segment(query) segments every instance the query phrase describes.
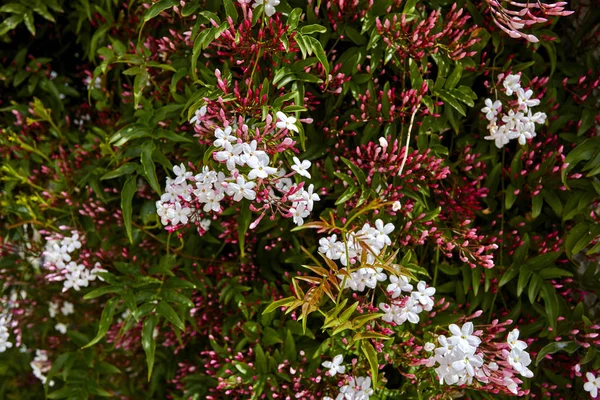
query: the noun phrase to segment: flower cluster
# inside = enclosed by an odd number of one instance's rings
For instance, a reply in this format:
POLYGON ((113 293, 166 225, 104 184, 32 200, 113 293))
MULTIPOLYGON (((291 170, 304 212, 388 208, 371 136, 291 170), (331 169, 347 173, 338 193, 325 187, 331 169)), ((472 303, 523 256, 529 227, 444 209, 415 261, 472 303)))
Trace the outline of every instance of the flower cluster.
MULTIPOLYGON (((461 327, 455 324, 449 325, 449 330, 452 335, 448 337, 441 335, 437 338, 439 346, 433 349, 434 354, 428 361, 428 365, 432 367, 435 363, 440 364, 435 370, 441 384, 456 385, 473 385, 474 379, 484 384, 496 384, 514 394, 518 394, 520 380, 513 375, 518 374, 525 377, 530 378, 534 375, 528 367, 532 360, 525 350, 528 344, 518 339, 520 332, 516 329, 509 333, 506 343, 496 344, 492 351, 485 352, 482 347, 481 331, 474 332, 473 322, 467 322, 461 327)), ((493 346, 490 342, 486 346, 493 346)))
MULTIPOLYGON (((78 260, 75 253, 83 246, 78 232, 72 231, 72 236, 56 235, 50 235, 47 240, 43 254, 43 267, 53 272, 47 277, 51 281, 63 281, 63 293, 72 288, 78 292, 82 287, 87 287, 90 281, 94 281, 97 278, 97 273, 106 271, 100 267, 100 263, 96 263, 90 270, 82 260, 78 260)), ((102 278, 98 277, 101 281, 102 278)))
POLYGON ((537 112, 532 115, 531 108, 540 105, 540 100, 532 97, 534 92, 530 89, 525 90, 521 86, 520 79, 520 75, 507 75, 504 79, 503 84, 506 95, 511 96, 516 95, 517 99, 509 102, 510 108, 507 113, 501 114, 503 104, 499 99, 493 102, 489 98, 485 100, 485 107, 481 110, 489 122, 487 128, 490 134, 484 138, 488 140, 494 140, 496 147, 501 148, 513 139, 517 139, 521 145, 525 145, 527 140, 536 137, 535 124, 541 124, 545 123, 547 115, 543 112, 537 112))
POLYGON ((420 319, 418 314, 424 311, 431 311, 433 307, 434 303, 432 296, 436 293, 436 289, 432 287, 427 287, 425 281, 420 281, 417 285, 417 291, 413 291, 413 287, 405 276, 390 276, 391 284, 387 286, 387 291, 394 300, 389 304, 381 302, 378 307, 386 314, 382 318, 385 322, 401 325, 408 320, 410 322, 414 324, 418 323, 420 319), (400 297, 403 291, 408 295, 400 297))
MULTIPOLYGON (((349 377, 346 385, 344 385, 340 388, 340 392, 337 396, 335 400, 368 400, 374 392, 371 386, 371 378, 368 376, 364 377, 349 377)), ((334 400, 331 398, 326 396, 322 400, 334 400)))
MULTIPOLYGON (((313 192, 315 186, 309 185, 308 190, 304 189, 304 182, 295 185, 290 177, 296 174, 311 179, 309 170, 311 162, 293 157, 292 172, 288 173, 283 167, 278 168, 272 165, 269 155, 257 140, 244 141, 240 138, 247 135, 251 128, 244 124, 240 128, 234 130, 235 125, 228 125, 223 128, 217 127, 214 131, 213 158, 225 166, 225 170, 217 171, 205 165, 199 173, 187 171, 183 163, 173 168, 175 179, 167 178, 165 192, 156 203, 157 212, 163 225, 171 225, 170 229, 175 229, 180 225, 191 221, 205 229, 210 223, 210 219, 202 218, 207 213, 221 213, 223 209, 222 204, 226 197, 238 203, 244 199, 257 202, 259 207, 250 207, 255 211, 262 209, 263 213, 253 226, 259 221, 267 210, 273 210, 301 225, 313 209, 314 201, 320 201, 319 195, 313 192)), ((277 128, 289 131, 298 131, 295 117, 289 117, 281 112, 277 112, 277 128)), ((207 113, 203 106, 191 121, 196 124, 200 123, 207 113)))
MULTIPOLYGON (((52 366, 48 358, 47 352, 44 350, 36 350, 36 355, 32 362, 29 363, 33 371, 34 376, 40 380, 42 384, 46 384, 47 378, 45 374, 50 370, 52 366)), ((48 386, 54 386, 54 381, 50 381, 48 386)))
MULTIPOLYGON (((368 288, 373 289, 377 288, 377 283, 385 281, 388 277, 383 271, 382 267, 373 266, 384 247, 393 244, 389 236, 395 228, 392 223, 384 224, 383 220, 377 219, 373 228, 368 222, 358 231, 346 234, 344 242, 338 240, 335 234, 325 238, 321 238, 319 242, 319 252, 332 261, 338 260, 346 267, 355 263, 359 260, 365 261, 366 265, 350 271, 343 269, 346 273, 337 275, 342 280, 344 289, 348 288, 361 292, 368 288)), ((381 302, 378 307, 385 313, 382 319, 387 322, 401 325, 407 320, 414 324, 419 322, 419 312, 432 310, 434 302, 432 297, 435 293, 435 288, 427 287, 424 281, 417 282, 417 291, 413 291, 413 287, 406 276, 399 276, 391 275, 389 279, 391 283, 387 287, 386 291, 390 296, 392 300, 391 304, 381 302), (401 296, 404 291, 408 296, 401 296)))
MULTIPOLYGON (((74 305, 66 300, 60 309, 60 311, 63 316, 67 316, 74 313, 74 305)), ((51 302, 49 305, 49 314, 51 318, 56 318, 59 310, 59 304, 55 302, 51 302)), ((68 328, 66 324, 62 322, 58 322, 55 326, 56 330, 63 334, 66 334, 68 328)))
MULTIPOLYGON (((319 252, 323 254, 328 258, 334 261, 338 260, 346 267, 355 263, 360 260, 364 250, 367 249, 365 253, 367 264, 374 264, 375 258, 386 245, 391 245, 391 240, 388 235, 395 229, 394 225, 390 223, 386 224, 381 220, 377 219, 373 228, 368 222, 358 231, 346 234, 345 241, 338 241, 335 234, 325 238, 321 238, 319 242, 319 252)), ((363 291, 365 287, 374 288, 377 280, 381 281, 387 279, 386 275, 381 273, 381 269, 375 270, 371 268, 365 268, 366 272, 361 270, 350 273, 351 279, 346 283, 346 287, 352 287, 353 290, 359 291, 363 291)))
POLYGON ((0 316, 0 353, 1 353, 12 347, 13 345, 14 344, 9 341, 9 321, 6 316, 0 316))

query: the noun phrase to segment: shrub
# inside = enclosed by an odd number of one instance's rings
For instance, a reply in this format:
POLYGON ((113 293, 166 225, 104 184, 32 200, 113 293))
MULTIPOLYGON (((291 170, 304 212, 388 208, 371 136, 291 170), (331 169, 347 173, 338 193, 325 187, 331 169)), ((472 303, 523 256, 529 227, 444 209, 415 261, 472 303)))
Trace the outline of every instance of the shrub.
POLYGON ((0 6, 1 103, 0 320, 0 397, 7 398, 335 399, 566 398, 598 396, 598 268, 599 134, 598 4, 425 0, 308 0, 170 0, 121 2, 106 0, 17 0, 0 6))

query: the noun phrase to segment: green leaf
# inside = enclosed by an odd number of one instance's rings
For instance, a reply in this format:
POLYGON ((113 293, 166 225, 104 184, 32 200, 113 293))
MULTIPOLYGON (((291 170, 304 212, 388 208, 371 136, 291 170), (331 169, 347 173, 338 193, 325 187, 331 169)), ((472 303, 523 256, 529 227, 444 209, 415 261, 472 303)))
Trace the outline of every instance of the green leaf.
POLYGON ((325 75, 328 76, 330 71, 329 63, 325 52, 321 43, 316 39, 312 37, 308 36, 303 36, 307 40, 310 45, 310 47, 319 61, 322 65, 325 71, 325 75))
POLYGON ((459 82, 461 77, 462 77, 463 68, 462 64, 458 63, 457 63, 453 71, 447 79, 444 85, 445 90, 450 90, 454 88, 459 82))
POLYGON ((409 65, 411 85, 413 89, 417 90, 421 90, 420 89, 423 83, 423 79, 421 74, 419 70, 419 67, 417 63, 413 58, 409 58, 409 65))
POLYGON ((231 0, 223 0, 223 2, 225 10, 226 15, 231 18, 234 22, 237 21, 238 17, 238 13, 235 6, 233 1, 231 0))
POLYGON ((132 228, 132 203, 133 197, 137 190, 136 175, 131 175, 126 181, 123 187, 121 194, 121 207, 123 215, 124 223, 126 230, 127 235, 129 239, 130 243, 133 243, 132 228))
POLYGON ((241 257, 244 258, 245 252, 245 236, 250 224, 252 216, 252 212, 249 207, 247 201, 242 201, 244 202, 240 203, 241 210, 238 221, 238 238, 240 250, 241 257))
POLYGON ((537 195, 532 198, 532 216, 533 218, 537 218, 540 214, 542 209, 543 201, 543 196, 540 194, 537 195))
POLYGON ((536 358, 535 364, 536 366, 544 359, 546 355, 555 353, 560 351, 564 351, 572 355, 579 347, 577 343, 570 341, 563 341, 561 342, 553 342, 546 345, 540 350, 536 358))
POLYGON ((585 108, 582 112, 581 120, 581 124, 577 132, 577 136, 580 136, 587 132, 593 125, 597 114, 597 110, 589 108, 585 108))
POLYGON ((163 290, 160 297, 164 300, 191 308, 195 307, 195 304, 187 297, 183 295, 172 290, 163 290))
POLYGON ((354 186, 351 186, 347 188, 347 190, 336 200, 335 205, 343 204, 344 203, 353 197, 354 195, 358 190, 358 188, 354 186))
POLYGON ((100 180, 106 180, 115 178, 124 175, 128 175, 136 171, 138 164, 131 162, 127 162, 116 169, 116 170, 108 172, 102 176, 101 175, 100 180))
POLYGON ((156 343, 154 339, 154 331, 156 326, 158 322, 158 318, 156 315, 152 315, 145 319, 142 329, 142 346, 145 352, 148 370, 148 382, 150 380, 152 373, 154 363, 156 343))
POLYGON ((556 326, 558 322, 559 308, 558 300, 555 289, 550 283, 545 282, 542 287, 542 296, 545 302, 545 308, 547 315, 548 321, 553 329, 554 333, 556 330, 556 326))
POLYGON ((181 330, 186 329, 183 322, 172 307, 164 301, 158 303, 156 310, 159 314, 163 316, 166 320, 170 322, 181 330))
POLYGON ((378 375, 379 365, 376 352, 370 342, 366 341, 361 341, 361 348, 367 359, 370 365, 371 372, 372 384, 373 388, 377 388, 378 384, 378 375))
POLYGON ((161 257, 159 263, 151 266, 149 270, 149 274, 165 274, 171 276, 175 276, 171 271, 175 265, 176 261, 176 255, 171 254, 169 255, 165 255, 161 257))
POLYGON ((33 11, 29 10, 24 14, 23 13, 23 18, 25 25, 32 35, 35 36, 36 32, 34 21, 34 17, 32 12, 33 11))
POLYGON ((499 283, 499 287, 501 287, 505 285, 509 282, 515 277, 519 274, 519 269, 513 265, 513 266, 509 267, 503 274, 501 278, 499 283))
POLYGON ((260 375, 266 374, 268 371, 267 360, 264 352, 261 345, 257 344, 254 348, 255 354, 255 364, 256 372, 260 375))
POLYGON ((266 308, 262 313, 262 315, 272 312, 277 309, 281 307, 284 307, 292 303, 296 300, 296 298, 292 296, 293 297, 289 297, 275 301, 270 304, 266 308))
POLYGON ((288 32, 296 30, 298 23, 303 12, 303 9, 299 8, 295 8, 289 13, 287 21, 288 31, 288 32))
POLYGON ((404 5, 404 7, 402 13, 403 14, 412 14, 415 10, 416 5, 418 0, 407 0, 404 5))
POLYGON ((141 147, 141 161, 143 168, 145 176, 150 185, 157 194, 162 194, 160 186, 157 179, 155 163, 152 159, 152 153, 155 149, 155 145, 153 141, 147 140, 141 147))
POLYGON ((355 335, 352 339, 355 341, 367 339, 384 340, 391 340, 392 338, 391 336, 385 335, 381 333, 371 331, 367 331, 365 332, 360 332, 355 335))
POLYGON ((160 0, 153 4, 144 15, 144 23, 154 18, 164 11, 180 3, 179 1, 173 0, 160 0))
POLYGON ((112 298, 107 301, 100 318, 99 326, 97 335, 87 344, 83 348, 89 347, 99 342, 106 334, 111 325, 115 310, 117 304, 119 300, 118 298, 112 298))
POLYGON ((340 157, 343 162, 348 166, 357 179, 358 182, 360 186, 362 186, 366 184, 366 177, 364 171, 351 162, 351 161, 344 157, 340 157))
POLYGON ((295 343, 291 330, 288 329, 286 334, 286 338, 284 342, 284 350, 283 352, 284 358, 291 361, 295 361, 297 358, 297 352, 295 343))
POLYGON ((466 114, 463 106, 462 106, 454 95, 444 90, 440 89, 435 92, 435 94, 439 96, 442 100, 453 108, 457 111, 463 116, 466 116, 466 114))
POLYGON ((323 33, 327 32, 327 29, 323 26, 316 24, 312 24, 310 25, 306 25, 300 28, 300 32, 307 35, 310 34, 317 32, 319 33, 323 33))
POLYGON ((122 285, 108 285, 110 286, 105 286, 98 288, 95 289, 89 292, 85 295, 83 297, 84 300, 90 300, 101 296, 105 294, 112 293, 120 293, 123 289, 122 285))

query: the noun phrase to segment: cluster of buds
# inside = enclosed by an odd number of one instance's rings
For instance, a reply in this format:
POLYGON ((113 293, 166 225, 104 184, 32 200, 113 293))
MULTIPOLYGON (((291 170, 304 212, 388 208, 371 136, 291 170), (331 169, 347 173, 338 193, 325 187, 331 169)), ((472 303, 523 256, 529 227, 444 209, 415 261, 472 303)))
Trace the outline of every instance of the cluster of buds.
POLYGON ((395 87, 391 87, 387 92, 380 91, 373 95, 371 91, 367 91, 363 94, 358 94, 358 101, 361 113, 358 117, 352 114, 349 119, 353 122, 361 121, 366 122, 373 120, 380 124, 390 123, 398 119, 403 119, 411 116, 420 105, 423 98, 428 92, 429 88, 425 80, 420 87, 405 90, 400 92, 395 87), (389 109, 384 110, 382 104, 390 104, 389 109))
POLYGON ((424 57, 426 53, 436 54, 441 47, 446 50, 450 59, 457 60, 475 55, 477 51, 469 51, 468 48, 474 45, 480 39, 474 38, 464 39, 470 36, 476 26, 465 29, 466 23, 470 18, 469 14, 464 12, 462 8, 458 10, 455 2, 449 12, 443 19, 443 24, 438 24, 442 19, 441 11, 437 10, 432 12, 427 18, 422 20, 417 24, 418 19, 409 21, 404 13, 400 14, 394 13, 390 19, 386 19, 382 22, 378 17, 376 21, 376 28, 387 47, 395 49, 401 60, 408 56, 418 61, 424 57))
POLYGON ((522 2, 511 1, 485 0, 489 7, 493 21, 499 28, 513 38, 523 38, 532 43, 537 43, 539 40, 535 35, 523 33, 521 30, 539 23, 544 23, 548 21, 547 16, 566 16, 571 15, 574 11, 565 10, 566 2, 559 2, 548 4, 543 3, 540 0, 522 3, 522 2))

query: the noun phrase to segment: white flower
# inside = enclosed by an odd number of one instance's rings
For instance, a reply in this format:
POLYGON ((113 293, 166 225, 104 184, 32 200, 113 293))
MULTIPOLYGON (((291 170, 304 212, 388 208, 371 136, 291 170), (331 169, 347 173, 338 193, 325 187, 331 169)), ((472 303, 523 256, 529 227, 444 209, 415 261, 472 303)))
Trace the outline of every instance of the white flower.
POLYGON ((240 162, 239 155, 242 149, 240 148, 235 148, 226 140, 223 144, 224 150, 216 153, 216 159, 221 162, 225 163, 229 171, 235 170, 235 164, 240 162))
POLYGON ((386 245, 391 245, 391 240, 388 235, 389 234, 394 231, 395 227, 392 223, 384 224, 382 220, 378 219, 375 224, 376 229, 378 233, 376 237, 376 241, 386 245))
POLYGON ((8 330, 9 322, 5 317, 0 317, 0 353, 4 352, 8 349, 12 347, 13 345, 14 344, 9 341, 8 341, 10 334, 8 330))
POLYGON ((417 291, 411 293, 411 296, 414 300, 419 302, 426 311, 430 311, 435 303, 431 297, 436 293, 436 289, 432 287, 426 287, 426 283, 424 281, 420 281, 417 285, 417 291))
POLYGON ((293 157, 294 164, 291 168, 299 174, 308 178, 312 178, 308 170, 311 166, 311 162, 307 160, 301 161, 296 157, 293 157))
POLYGON ((488 128, 490 135, 483 138, 489 140, 494 140, 495 144, 497 148, 501 148, 508 143, 509 143, 510 139, 506 125, 502 125, 499 128, 493 120, 488 126, 488 128))
POLYGON ((464 370, 467 374, 471 377, 475 376, 476 371, 474 370, 480 368, 483 364, 483 360, 481 356, 467 353, 464 353, 460 359, 456 361, 452 362, 452 367, 456 372, 460 372, 464 370))
POLYGON ((508 361, 513 368, 523 376, 528 378, 533 377, 533 373, 526 367, 531 363, 531 359, 529 355, 526 351, 517 348, 513 348, 510 353, 508 357, 508 361))
POLYGON ((423 349, 428 352, 430 352, 434 350, 435 348, 435 344, 430 342, 426 342, 423 348, 423 349))
POLYGON ((64 237, 61 242, 61 251, 64 252, 70 253, 74 251, 77 249, 81 248, 81 243, 79 240, 79 235, 76 233, 72 233, 74 234, 70 237, 64 237))
POLYGON ((515 329, 509 333, 507 340, 508 346, 512 349, 516 348, 520 350, 523 350, 527 348, 527 344, 524 341, 518 340, 519 336, 520 333, 518 329, 515 329))
POLYGON ((392 206, 392 210, 395 211, 395 212, 400 210, 401 208, 401 202, 399 201, 395 201, 392 206))
POLYGON ((188 224, 188 216, 192 210, 188 207, 183 207, 178 201, 173 208, 169 209, 167 215, 173 227, 179 224, 188 224))
MULTIPOLYGON (((286 116, 283 112, 280 111, 276 113, 278 120, 276 124, 277 127, 281 129, 287 129, 295 132, 299 132, 298 127, 295 125, 297 121, 295 117, 290 117, 286 116)), ((276 2, 279 3, 279 1, 276 2)))
POLYGON ((519 107, 526 110, 530 107, 534 107, 540 104, 540 99, 530 99, 534 92, 530 89, 526 90, 520 88, 516 91, 519 107))
POLYGON ((586 375, 587 382, 584 385, 584 390, 590 393, 591 398, 596 398, 598 395, 598 390, 600 386, 600 377, 595 377, 593 373, 587 372, 586 375))
POLYGON ((200 120, 206 115, 207 110, 207 106, 205 105, 200 108, 201 109, 196 110, 195 115, 190 121, 191 124, 199 124, 200 120))
POLYGON ((486 118, 490 121, 494 120, 498 114, 500 109, 502 108, 502 103, 498 100, 492 102, 492 100, 488 98, 485 101, 486 108, 485 106, 481 111, 485 114, 486 118))
POLYGON ((247 165, 252 169, 248 175, 249 179, 253 180, 257 178, 261 178, 263 179, 268 177, 268 175, 276 174, 278 169, 268 166, 268 159, 265 163, 265 159, 253 158, 248 159, 247 165))
POLYGON ((380 137, 379 139, 379 143, 381 147, 384 147, 382 148, 388 147, 388 143, 386 139, 384 138, 386 137, 380 137))
POLYGON ((391 294, 391 298, 396 298, 400 296, 402 291, 409 293, 413 291, 413 286, 409 282, 408 277, 400 275, 399 277, 392 275, 389 278, 392 283, 387 286, 386 291, 391 294))
POLYGON ((547 116, 545 113, 541 112, 536 112, 535 114, 531 115, 531 111, 529 111, 528 116, 529 120, 532 122, 539 124, 544 124, 546 120, 547 116))
POLYGON ((199 223, 201 229, 205 230, 206 232, 210 228, 211 222, 211 220, 209 219, 202 219, 199 223))
POLYGON ((232 131, 232 127, 231 126, 227 126, 224 131, 220 128, 216 128, 215 131, 215 137, 217 138, 213 143, 214 146, 219 148, 224 147, 226 142, 232 142, 232 143, 237 141, 237 138, 235 136, 231 135, 232 131))
POLYGON ((337 237, 334 233, 332 236, 326 238, 322 238, 318 241, 320 246, 318 250, 320 253, 325 254, 326 257, 332 260, 340 259, 344 251, 342 242, 337 241, 337 237))
POLYGON ((236 182, 237 183, 230 183, 227 187, 226 191, 229 196, 233 196, 233 199, 238 202, 245 198, 249 200, 254 200, 256 197, 256 192, 252 189, 256 186, 256 182, 246 182, 243 176, 238 176, 236 182))
POLYGON ((464 352, 470 354, 474 354, 476 350, 481 342, 480 338, 472 335, 474 329, 472 322, 467 322, 460 328, 457 324, 452 324, 448 327, 453 336, 447 339, 451 344, 457 347, 464 352))
POLYGON ((506 90, 506 95, 510 96, 519 89, 521 88, 520 81, 520 76, 518 75, 508 75, 504 80, 503 84, 506 90))
POLYGON ((304 217, 305 219, 310 213, 308 209, 306 207, 306 203, 304 202, 300 202, 295 204, 295 206, 290 208, 290 214, 291 212, 293 218, 293 222, 297 224, 299 226, 303 225, 304 221, 304 217))
POLYGON ((320 198, 318 194, 314 193, 313 194, 314 189, 314 185, 310 184, 308 188, 308 190, 303 190, 301 194, 302 198, 307 204, 307 206, 308 210, 312 211, 314 205, 314 201, 320 201, 320 198))
POLYGON ((179 166, 175 165, 173 168, 173 171, 176 176, 176 178, 173 182, 173 184, 178 185, 182 184, 183 183, 189 178, 193 176, 193 173, 191 172, 186 171, 185 165, 182 162, 179 166))
POLYGON ((332 361, 326 361, 322 363, 322 367, 329 368, 328 374, 332 377, 336 375, 336 373, 344 374, 345 370, 345 366, 341 365, 343 361, 343 355, 340 354, 335 356, 332 361))
POLYGON ((220 212, 221 208, 220 204, 219 202, 224 198, 224 194, 222 193, 218 193, 213 191, 209 193, 208 192, 206 202, 203 208, 204 211, 207 212, 211 211, 211 210, 215 212, 220 212))
POLYGON ((368 400, 373 393, 373 389, 371 387, 371 377, 361 377, 355 378, 351 377, 348 381, 348 384, 341 387, 340 389, 340 393, 335 400, 368 400))
POLYGON ((60 310, 63 315, 66 316, 67 316, 74 313, 74 307, 72 303, 65 301, 63 304, 63 305, 60 310))
POLYGON ((66 325, 63 323, 57 323, 54 328, 62 334, 66 334, 67 330, 67 325, 66 325))
POLYGON ((518 393, 518 387, 517 383, 513 381, 510 377, 504 377, 503 382, 503 383, 507 388, 510 391, 514 394, 517 395, 518 393))
POLYGON ((259 6, 260 5, 264 4, 264 11, 267 16, 270 17, 275 14, 276 10, 274 8, 280 4, 280 0, 254 0, 253 8, 255 8, 259 6))
POLYGON ((49 312, 50 318, 55 318, 57 314, 59 306, 58 303, 52 303, 54 302, 50 303, 49 304, 49 312))

